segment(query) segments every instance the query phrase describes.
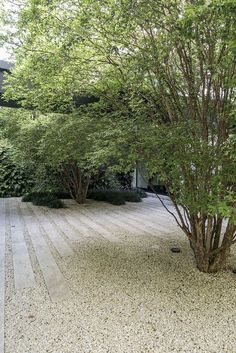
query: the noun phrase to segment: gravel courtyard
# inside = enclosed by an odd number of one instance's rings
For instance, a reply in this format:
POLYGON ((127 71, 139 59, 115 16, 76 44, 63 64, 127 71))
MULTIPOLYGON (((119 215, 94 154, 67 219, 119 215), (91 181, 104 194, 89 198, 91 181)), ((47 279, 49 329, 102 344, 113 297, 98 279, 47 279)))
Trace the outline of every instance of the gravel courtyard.
POLYGON ((116 206, 90 201, 85 205, 78 205, 69 200, 65 209, 53 210, 21 202, 20 198, 0 199, 0 353, 178 353, 236 353, 236 276, 231 271, 236 265, 236 251, 235 247, 230 256, 227 270, 215 275, 207 275, 196 270, 192 253, 186 239, 157 199, 153 197, 149 197, 141 203, 128 203, 124 206, 116 206), (173 246, 181 247, 181 253, 174 254, 169 250, 173 246))

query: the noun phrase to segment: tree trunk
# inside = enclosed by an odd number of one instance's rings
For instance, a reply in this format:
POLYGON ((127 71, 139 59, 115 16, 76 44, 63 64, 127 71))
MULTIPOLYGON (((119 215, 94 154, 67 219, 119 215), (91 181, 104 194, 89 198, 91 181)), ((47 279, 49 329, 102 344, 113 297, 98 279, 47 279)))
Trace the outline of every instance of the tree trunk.
POLYGON ((197 267, 201 272, 210 273, 218 272, 226 266, 226 261, 229 254, 231 245, 235 243, 236 229, 236 225, 229 220, 225 231, 222 233, 222 227, 223 223, 222 218, 216 215, 212 216, 207 216, 204 214, 199 213, 189 216, 189 223, 182 228, 188 237, 190 242, 190 245, 194 253, 197 267))
POLYGON ((63 170, 62 177, 64 185, 66 189, 69 193, 70 195, 77 203, 82 204, 86 202, 86 200, 88 189, 90 182, 90 176, 81 169, 77 164, 78 163, 69 163, 71 164, 64 165, 63 170))
POLYGON ((196 261, 197 267, 201 272, 210 273, 214 273, 219 271, 225 267, 226 265, 227 256, 230 252, 230 248, 229 247, 225 249, 214 255, 211 256, 210 253, 207 253, 204 248, 198 248, 194 249, 194 253, 196 261))
POLYGON ((90 180, 91 179, 87 176, 81 175, 81 179, 80 181, 78 190, 77 190, 75 199, 77 203, 82 204, 84 204, 86 201, 87 194, 90 180))

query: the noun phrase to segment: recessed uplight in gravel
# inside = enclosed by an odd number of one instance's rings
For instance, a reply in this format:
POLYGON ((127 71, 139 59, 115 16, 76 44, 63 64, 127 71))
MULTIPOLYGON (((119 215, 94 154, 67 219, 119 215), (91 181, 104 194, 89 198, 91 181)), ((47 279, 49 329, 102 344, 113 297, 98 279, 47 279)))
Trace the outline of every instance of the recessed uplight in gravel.
POLYGON ((177 247, 172 247, 171 250, 171 252, 176 253, 180 253, 181 251, 181 249, 177 247))

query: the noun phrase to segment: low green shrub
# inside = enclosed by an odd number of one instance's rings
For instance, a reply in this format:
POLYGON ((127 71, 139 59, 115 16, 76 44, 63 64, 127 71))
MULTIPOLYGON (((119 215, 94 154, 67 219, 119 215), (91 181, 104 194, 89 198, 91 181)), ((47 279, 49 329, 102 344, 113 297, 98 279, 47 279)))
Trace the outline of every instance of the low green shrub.
POLYGON ((108 197, 107 202, 108 202, 114 205, 124 205, 125 203, 125 201, 121 195, 117 195, 112 197, 109 199, 108 197))
POLYGON ((137 188, 133 188, 132 191, 138 194, 141 198, 145 198, 148 197, 147 193, 142 189, 137 188))
POLYGON ((55 196, 56 195, 52 193, 40 192, 33 192, 28 194, 27 194, 22 197, 22 201, 25 202, 31 202, 35 205, 40 206, 46 206, 50 208, 63 208, 64 206, 63 202, 55 196))
POLYGON ((23 196, 21 200, 23 202, 31 202, 32 200, 32 198, 31 194, 27 194, 23 196))
POLYGON ((57 199, 52 199, 50 202, 49 200, 45 206, 49 207, 50 208, 56 208, 56 209, 60 208, 64 208, 65 206, 63 202, 61 201, 63 200, 57 199))
POLYGON ((103 190, 94 190, 89 193, 88 197, 97 201, 103 201, 108 202, 112 204, 120 205, 125 204, 125 201, 132 202, 140 202, 141 198, 136 192, 132 191, 123 191, 103 190))
POLYGON ((124 200, 130 202, 140 202, 142 201, 141 197, 137 192, 131 191, 124 191, 123 194, 124 200))
POLYGON ((53 195, 47 194, 49 195, 41 196, 37 196, 33 198, 32 202, 34 205, 41 206, 47 206, 48 203, 55 199, 53 195))
POLYGON ((71 199, 71 197, 69 193, 60 191, 61 192, 56 192, 52 194, 54 194, 56 198, 61 199, 71 199))
POLYGON ((90 192, 88 196, 88 197, 97 201, 103 201, 116 205, 120 205, 125 204, 125 201, 123 196, 123 192, 118 191, 102 190, 95 190, 91 192, 90 192))
POLYGON ((21 201, 24 202, 33 202, 35 200, 46 197, 52 194, 45 192, 31 192, 26 194, 22 197, 21 201))

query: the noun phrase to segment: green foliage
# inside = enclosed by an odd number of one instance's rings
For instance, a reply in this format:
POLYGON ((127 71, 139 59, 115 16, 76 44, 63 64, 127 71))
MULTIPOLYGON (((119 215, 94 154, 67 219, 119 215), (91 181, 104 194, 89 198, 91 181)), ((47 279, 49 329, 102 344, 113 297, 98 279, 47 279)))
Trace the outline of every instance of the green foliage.
POLYGON ((103 190, 119 190, 120 188, 120 184, 117 179, 114 173, 108 170, 105 170, 103 174, 101 174, 98 180, 91 184, 91 190, 96 190, 94 189, 103 190))
POLYGON ((31 194, 27 194, 23 195, 23 196, 21 201, 24 202, 32 202, 33 199, 31 194))
POLYGON ((33 188, 32 187, 32 191, 38 192, 42 191, 52 193, 57 193, 64 192, 64 187, 63 187, 59 171, 57 169, 47 166, 43 165, 43 163, 39 164, 38 162, 38 164, 35 171, 35 184, 33 188))
POLYGON ((22 202, 31 202, 35 205, 40 206, 45 206, 51 208, 63 208, 64 206, 63 202, 59 199, 57 198, 55 194, 46 192, 33 192, 27 194, 22 197, 22 202))
POLYGON ((116 205, 121 205, 125 204, 125 201, 123 197, 122 192, 116 191, 96 190, 89 193, 89 198, 93 199, 97 201, 102 201, 110 203, 116 205))
POLYGON ((123 195, 121 196, 123 196, 125 201, 132 202, 141 202, 142 200, 141 195, 135 191, 123 191, 123 195))
POLYGON ((7 197, 20 196, 26 192, 31 188, 33 183, 30 179, 29 175, 26 168, 21 164, 14 162, 14 153, 12 148, 8 145, 2 141, 0 145, 0 197, 7 197))
MULTIPOLYGON (((117 164, 113 168, 112 162, 111 165, 106 168, 99 176, 98 174, 98 180, 97 178, 96 182, 92 183, 90 187, 92 189, 97 189, 102 190, 100 189, 109 190, 130 190, 131 188, 132 181, 133 175, 132 177, 133 172, 116 172, 117 164)), ((115 164, 114 160, 113 164, 115 164)), ((115 163, 119 163, 119 161, 117 162, 115 163)))
POLYGON ((54 199, 50 200, 44 205, 50 208, 57 208, 55 209, 63 208, 65 207, 63 202, 61 201, 63 200, 57 199, 54 199))
POLYGON ((61 191, 58 191, 53 193, 54 194, 56 198, 61 199, 71 199, 71 196, 66 192, 61 191))
POLYGON ((96 179, 101 165, 109 164, 111 160, 114 162, 116 153, 114 146, 111 150, 107 148, 107 143, 101 136, 105 127, 108 123, 106 114, 102 112, 102 106, 97 104, 93 104, 88 107, 82 107, 76 111, 67 115, 53 113, 45 115, 35 112, 33 115, 22 110, 20 114, 11 110, 0 110, 0 123, 5 135, 11 142, 16 150, 16 159, 27 165, 34 174, 36 182, 34 188, 35 192, 42 190, 51 192, 62 191, 72 192, 68 189, 73 185, 80 185, 78 172, 87 183, 96 179), (77 180, 71 181, 76 176, 77 180))
POLYGON ((109 204, 117 205, 121 205, 125 204, 125 202, 122 196, 120 195, 115 195, 111 196, 105 200, 104 201, 111 203, 109 204))
POLYGON ((149 196, 147 194, 143 189, 137 188, 133 188, 132 191, 138 194, 141 198, 145 198, 149 196))
POLYGON ((53 196, 53 194, 46 192, 30 192, 28 193, 23 196, 21 201, 24 202, 33 202, 34 200, 44 198, 48 196, 49 194, 49 196, 53 196))
POLYGON ((233 0, 198 1, 184 0, 168 1, 164 0, 130 1, 111 0, 104 2, 82 0, 77 3, 60 1, 41 2, 26 0, 18 16, 12 16, 11 26, 15 29, 15 40, 22 45, 16 49, 16 65, 6 87, 8 98, 20 99, 25 106, 31 106, 42 111, 71 111, 70 115, 47 114, 16 122, 10 129, 18 142, 25 160, 31 155, 35 166, 39 163, 58 169, 64 164, 75 163, 87 175, 91 176, 102 165, 112 165, 113 172, 129 172, 138 160, 148 171, 148 178, 159 175, 178 211, 178 223, 189 239, 201 270, 213 272, 220 263, 218 256, 235 241, 236 176, 235 143, 235 112, 236 4, 233 0), (95 95, 101 99, 98 103, 74 110, 73 101, 81 95, 95 95), (228 225, 221 244, 218 236, 223 217, 228 217, 228 225), (15 133, 20 125, 19 134, 15 133))
POLYGON ((93 199, 97 201, 103 201, 111 203, 120 205, 125 204, 125 201, 132 202, 141 202, 141 198, 138 194, 138 193, 131 191, 127 191, 99 190, 94 190, 89 193, 89 198, 93 199))
POLYGON ((124 173, 125 172, 120 172, 116 174, 116 177, 120 185, 120 188, 123 190, 130 190, 132 185, 133 173, 133 171, 131 171, 124 173))

